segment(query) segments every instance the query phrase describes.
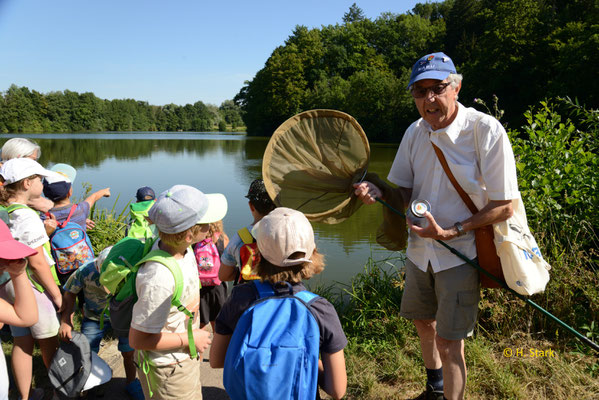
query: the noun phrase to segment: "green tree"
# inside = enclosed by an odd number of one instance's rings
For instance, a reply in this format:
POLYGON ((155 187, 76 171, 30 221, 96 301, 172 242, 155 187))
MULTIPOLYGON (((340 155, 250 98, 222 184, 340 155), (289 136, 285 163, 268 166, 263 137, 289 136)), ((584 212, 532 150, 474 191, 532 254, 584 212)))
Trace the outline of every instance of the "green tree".
POLYGON ((356 3, 353 3, 351 7, 350 5, 349 11, 344 14, 343 18, 343 22, 346 23, 350 23, 363 20, 365 19, 365 16, 362 9, 358 7, 356 3))

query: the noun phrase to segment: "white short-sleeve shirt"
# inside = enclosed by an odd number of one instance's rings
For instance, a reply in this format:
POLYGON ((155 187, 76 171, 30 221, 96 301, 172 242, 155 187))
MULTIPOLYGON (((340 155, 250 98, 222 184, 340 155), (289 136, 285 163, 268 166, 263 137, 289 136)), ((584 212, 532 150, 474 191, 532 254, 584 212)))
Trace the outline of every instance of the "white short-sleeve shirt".
MULTIPOLYGON (((13 211, 9 215, 9 222, 8 227, 14 239, 34 249, 35 249, 43 245, 50 240, 45 230, 44 225, 37 212, 29 208, 20 208, 13 211)), ((51 255, 44 248, 44 255, 47 261, 50 266, 54 265, 55 263, 51 255)))
MULTIPOLYGON (((411 201, 418 199, 426 199, 431 205, 431 213, 439 225, 444 228, 450 227, 456 222, 465 220, 472 215, 445 173, 433 149, 431 141, 441 149, 455 178, 472 199, 479 210, 485 206, 489 200, 506 200, 519 198, 515 162, 512 148, 504 128, 495 118, 471 108, 466 108, 458 102, 458 113, 455 119, 448 127, 433 131, 430 125, 421 118, 412 124, 405 133, 388 176, 388 180, 399 186, 412 189, 411 201)), ((422 238, 410 231, 407 253, 408 258, 422 270, 426 271, 429 261, 434 272, 442 271, 463 264, 463 260, 456 256, 432 239, 422 238)), ((447 241, 447 243, 471 259, 476 257, 474 234, 472 230, 464 236, 447 241)))
MULTIPOLYGON (((136 291, 138 299, 133 308, 131 326, 137 330, 148 333, 158 333, 162 332, 187 334, 187 316, 171 304, 172 297, 175 289, 175 280, 169 269, 161 263, 155 262, 146 262, 139 270, 136 279, 136 291)), ((190 311, 195 313, 193 328, 199 329, 199 320, 198 316, 200 287, 197 265, 193 251, 189 248, 182 259, 177 260, 181 269, 184 283, 180 302, 190 311)), ((147 355, 155 365, 167 365, 190 358, 188 347, 185 348, 167 351, 147 351, 147 355)), ((153 250, 158 248, 159 240, 153 246, 153 250)))

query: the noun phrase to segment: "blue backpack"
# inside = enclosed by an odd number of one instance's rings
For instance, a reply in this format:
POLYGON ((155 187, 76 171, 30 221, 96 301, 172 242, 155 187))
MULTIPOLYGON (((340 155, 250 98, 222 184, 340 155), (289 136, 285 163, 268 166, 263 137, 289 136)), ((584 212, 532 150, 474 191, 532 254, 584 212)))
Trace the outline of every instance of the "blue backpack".
POLYGON ((274 399, 315 400, 317 391, 320 332, 319 325, 309 306, 320 296, 304 290, 293 295, 292 286, 286 282, 289 290, 288 294, 276 295, 271 284, 255 280, 250 283, 254 285, 260 297, 243 313, 237 324, 229 344, 225 359, 223 378, 224 387, 232 400, 253 399, 274 399))
POLYGON ((89 237, 79 224, 69 221, 77 206, 74 203, 66 220, 59 224, 54 232, 50 237, 50 244, 52 256, 56 263, 56 268, 59 273, 65 274, 75 270, 94 259, 94 252, 89 237))

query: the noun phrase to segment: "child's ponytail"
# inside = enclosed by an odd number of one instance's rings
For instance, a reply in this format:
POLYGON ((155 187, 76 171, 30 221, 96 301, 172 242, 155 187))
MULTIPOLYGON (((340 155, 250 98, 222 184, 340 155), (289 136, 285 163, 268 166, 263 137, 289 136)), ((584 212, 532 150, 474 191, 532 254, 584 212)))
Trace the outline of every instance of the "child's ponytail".
POLYGON ((28 179, 30 180, 34 179, 39 176, 41 179, 41 176, 37 175, 33 175, 22 179, 16 182, 10 184, 6 184, 4 179, 0 174, 0 183, 1 181, 0 190, 0 204, 5 205, 5 206, 9 205, 9 199, 14 196, 18 193, 25 190, 24 181, 28 179))
POLYGON ((4 179, 1 175, 0 178, 0 204, 5 206, 8 205, 8 199, 10 198, 10 194, 6 188, 11 185, 5 185, 5 181, 4 179))

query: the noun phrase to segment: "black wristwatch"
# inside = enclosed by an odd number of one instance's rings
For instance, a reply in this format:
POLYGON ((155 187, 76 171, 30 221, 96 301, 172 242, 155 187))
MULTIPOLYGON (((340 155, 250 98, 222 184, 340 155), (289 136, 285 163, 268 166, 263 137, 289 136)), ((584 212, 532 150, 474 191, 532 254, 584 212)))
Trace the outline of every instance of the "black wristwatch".
POLYGON ((460 222, 456 222, 454 225, 457 231, 457 236, 459 237, 465 235, 466 233, 461 223, 460 222))

